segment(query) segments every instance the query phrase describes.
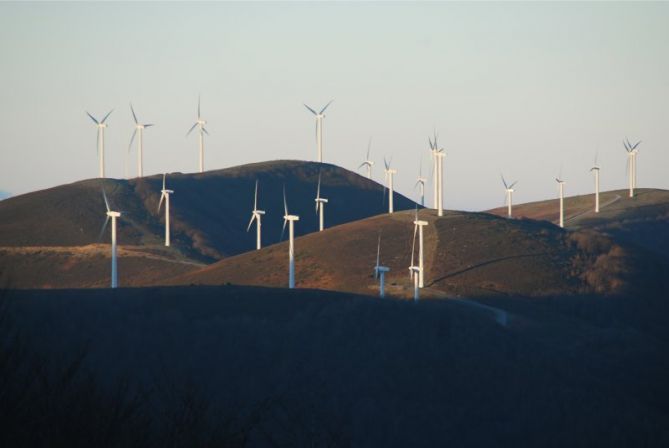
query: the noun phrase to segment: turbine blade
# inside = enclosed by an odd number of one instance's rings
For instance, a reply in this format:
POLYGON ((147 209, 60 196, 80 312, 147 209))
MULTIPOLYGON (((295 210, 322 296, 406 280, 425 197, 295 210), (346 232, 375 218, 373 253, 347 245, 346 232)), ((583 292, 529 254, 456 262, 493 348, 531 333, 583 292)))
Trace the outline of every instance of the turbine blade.
POLYGON ((414 225, 413 239, 412 242, 411 262, 411 266, 414 266, 414 259, 415 243, 418 225, 414 225))
POLYGON ((319 114, 323 114, 324 112, 328 107, 334 100, 330 100, 321 110, 319 114))
POLYGON ((144 128, 146 128, 151 127, 156 125, 154 124, 144 124, 144 126, 143 124, 144 128))
POLYGON ((132 111, 133 118, 136 124, 139 124, 133 107, 131 103, 130 102, 131 113, 132 111))
POLYGON ((130 142, 129 141, 128 152, 130 152, 131 151, 132 145, 137 132, 137 128, 136 127, 132 134, 130 142))
POLYGON ((247 232, 249 231, 254 220, 256 216, 256 214, 254 213, 252 213, 251 218, 248 225, 246 230, 247 232))
POLYGON ((163 192, 161 192, 161 195, 159 203, 157 210, 159 212, 161 208, 163 201, 163 200, 165 197, 165 193, 163 192))
POLYGON ((104 187, 102 187, 102 191, 103 197, 105 203, 106 209, 109 213, 110 210, 110 208, 109 204, 104 187))
POLYGON ((308 106, 309 105, 304 104, 305 107, 315 115, 319 115, 318 114, 315 110, 308 106))
POLYGON ((207 128, 202 127, 202 130, 205 134, 210 135, 206 129, 207 128))
POLYGON ((163 176, 163 190, 167 189, 166 188, 166 173, 164 173, 163 176))
POLYGON ((640 141, 639 141, 632 146, 632 150, 636 149, 636 147, 642 142, 640 141))
POLYGON ((284 218, 284 220, 281 234, 280 241, 283 241, 283 239, 287 222, 287 219, 284 218))
POLYGON ((318 182, 317 189, 317 199, 320 199, 320 195, 321 177, 321 173, 319 172, 318 182))
MULTIPOLYGON (((283 194, 284 206, 285 216, 289 215, 288 214, 288 211, 286 195, 285 185, 284 183, 283 190, 283 194)), ((284 225, 285 227, 285 224, 284 225)))
POLYGON ((507 189, 509 188, 502 174, 501 177, 501 178, 505 188, 507 189))
POLYGON ((519 181, 514 181, 508 188, 510 189, 514 187, 517 183, 519 181))
POLYGON ((100 241, 102 237, 107 225, 109 220, 109 216, 106 216, 106 218, 104 222, 100 232, 98 236, 97 241, 100 241))
POLYGON ((190 129, 187 133, 186 136, 188 136, 198 124, 197 121, 190 129))
POLYGON ((90 113, 86 111, 86 113, 96 125, 99 124, 98 120, 93 117, 90 113))
POLYGON ((114 109, 112 109, 111 111, 110 109, 110 113, 109 111, 107 115, 105 115, 105 116, 101 121, 102 124, 104 124, 109 116, 110 116, 114 109))
POLYGON ((258 180, 256 180, 255 185, 254 205, 254 211, 257 210, 257 206, 258 188, 258 180))

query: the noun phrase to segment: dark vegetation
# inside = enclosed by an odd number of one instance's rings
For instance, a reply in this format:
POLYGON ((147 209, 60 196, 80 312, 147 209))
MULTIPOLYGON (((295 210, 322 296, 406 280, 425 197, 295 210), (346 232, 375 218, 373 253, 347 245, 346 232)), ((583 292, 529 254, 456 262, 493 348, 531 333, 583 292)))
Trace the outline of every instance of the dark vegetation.
POLYGON ((508 327, 500 325, 486 311, 454 301, 429 299, 418 304, 312 290, 285 290, 228 286, 105 290, 11 291, 6 294, 2 325, 0 429, 1 446, 561 446, 666 446, 669 442, 669 408, 667 304, 664 295, 597 297, 580 296, 531 298, 493 296, 479 301, 510 312, 508 327))

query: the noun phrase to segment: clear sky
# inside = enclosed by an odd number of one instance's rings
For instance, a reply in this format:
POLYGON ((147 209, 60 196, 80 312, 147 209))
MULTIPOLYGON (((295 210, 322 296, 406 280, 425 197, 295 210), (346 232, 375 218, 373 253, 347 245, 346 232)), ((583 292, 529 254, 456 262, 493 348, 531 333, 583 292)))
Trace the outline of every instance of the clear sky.
MULTIPOLYGON (((621 139, 642 139, 638 163, 639 186, 669 188, 669 3, 144 3, 0 3, 0 190, 17 194, 97 176, 96 129, 84 111, 100 116, 114 108, 106 135, 108 176, 125 177, 125 160, 133 127, 128 104, 131 100, 141 121, 158 124, 145 132, 145 173, 197 171, 197 136, 184 136, 195 120, 198 94, 202 94, 202 112, 211 136, 205 142, 207 170, 272 159, 316 159, 313 116, 302 106, 303 101, 317 109, 334 97, 325 120, 325 160, 353 170, 363 161, 370 136, 375 179, 382 180, 383 156, 392 157, 399 191, 416 198, 414 186, 422 157, 424 172, 429 172, 428 137, 435 127, 447 152, 445 167, 445 204, 450 208, 478 210, 501 205, 505 196, 499 175, 518 181, 514 201, 521 202, 556 197, 555 177, 561 168, 568 195, 591 192, 593 183, 589 170, 599 150, 603 189, 624 188, 626 158, 621 139)), ((129 160, 129 173, 136 173, 135 149, 129 160)))

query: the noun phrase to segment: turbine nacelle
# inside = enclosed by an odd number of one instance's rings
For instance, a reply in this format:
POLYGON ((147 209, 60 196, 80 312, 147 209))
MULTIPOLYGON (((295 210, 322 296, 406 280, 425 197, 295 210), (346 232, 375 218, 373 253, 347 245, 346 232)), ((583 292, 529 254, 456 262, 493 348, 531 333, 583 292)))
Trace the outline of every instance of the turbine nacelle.
POLYGON ((253 213, 251 214, 259 216, 264 215, 265 215, 265 211, 261 210, 255 210, 251 212, 253 213))
POLYGON ((284 215, 284 221, 299 221, 299 216, 295 215, 284 215))
POLYGON ((117 218, 121 216, 121 214, 120 212, 112 211, 107 211, 106 213, 108 217, 112 217, 117 218))

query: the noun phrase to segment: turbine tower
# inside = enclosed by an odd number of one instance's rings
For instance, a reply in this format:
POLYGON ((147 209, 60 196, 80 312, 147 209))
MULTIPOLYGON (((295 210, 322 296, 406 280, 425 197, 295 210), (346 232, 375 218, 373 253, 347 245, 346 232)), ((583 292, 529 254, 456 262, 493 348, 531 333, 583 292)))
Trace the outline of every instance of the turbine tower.
POLYGON ((560 206, 559 221, 559 225, 562 229, 564 226, 564 185, 565 181, 561 179, 561 175, 560 177, 556 177, 555 179, 559 186, 559 200, 560 206))
POLYGON ((201 118, 200 96, 198 98, 198 102, 197 119, 186 135, 187 137, 197 126, 199 129, 199 171, 200 173, 204 172, 204 134, 209 135, 208 131, 204 127, 207 122, 201 118))
POLYGON ((122 216, 120 212, 111 210, 109 204, 104 188, 101 188, 106 209, 106 218, 103 225, 98 239, 100 239, 105 230, 110 217, 112 221, 111 232, 111 288, 118 288, 117 258, 117 231, 116 220, 122 216))
POLYGON ((367 178, 370 179, 372 178, 372 167, 374 164, 374 162, 370 160, 371 141, 370 137, 368 144, 366 159, 363 163, 359 165, 358 169, 363 168, 361 167, 366 167, 367 171, 367 178))
POLYGON ((513 187, 517 182, 518 181, 514 181, 512 184, 508 185, 503 176, 501 176, 505 189, 506 193, 505 198, 508 210, 507 213, 507 217, 510 218, 512 217, 512 195, 514 191, 513 187))
POLYGON ((255 185, 254 206, 250 220, 247 228, 247 232, 249 231, 254 220, 256 220, 257 224, 257 234, 256 249, 259 250, 261 249, 261 218, 266 212, 262 210, 258 210, 257 206, 258 188, 258 181, 257 179, 255 185))
POLYGON ((316 135, 318 154, 318 162, 322 163, 323 159, 322 154, 323 147, 322 140, 322 132, 324 113, 327 108, 334 100, 330 100, 319 112, 317 112, 306 104, 303 105, 316 116, 316 135))
POLYGON ((385 274, 390 271, 390 267, 382 266, 380 263, 380 252, 381 234, 378 238, 377 252, 376 265, 374 269, 374 276, 379 279, 379 297, 384 299, 385 295, 385 274))
POLYGON ((421 206, 425 206, 424 200, 425 198, 425 184, 427 180, 426 178, 422 176, 422 160, 421 160, 419 168, 419 175, 417 179, 417 181, 414 187, 414 188, 418 186, 420 187, 421 206))
POLYGON ((299 220, 299 216, 295 215, 290 215, 288 211, 285 187, 285 185, 283 190, 284 198, 284 220, 282 232, 282 239, 284 230, 285 232, 286 223, 289 223, 289 288, 293 289, 295 286, 294 244, 294 222, 299 220))
MULTIPOLYGON (((423 227, 428 225, 428 221, 420 220, 418 218, 418 211, 416 207, 415 221, 413 221, 414 227, 414 244, 415 240, 416 231, 418 231, 419 241, 419 247, 418 264, 419 272, 418 287, 423 289, 424 285, 424 238, 423 227)), ((412 250, 412 266, 413 264, 413 248, 412 250)))
POLYGON ((323 231, 324 227, 324 212, 325 204, 328 203, 328 199, 322 198, 321 199, 320 192, 321 178, 321 174, 319 173, 317 192, 317 195, 315 199, 316 205, 316 211, 319 215, 319 231, 323 231))
MULTIPOLYGON (((414 262, 415 242, 418 225, 415 225, 412 243, 411 264, 409 267, 410 278, 412 279, 414 286, 414 296, 413 294, 414 301, 418 301, 420 294, 419 290, 420 288, 420 279, 422 275, 422 268, 420 265, 420 259, 419 262, 419 266, 415 266, 414 262)), ((418 221, 416 216, 416 222, 418 221)))
POLYGON ((636 142, 635 144, 631 144, 627 138, 622 142, 628 154, 627 166, 628 174, 629 196, 631 199, 634 195, 634 190, 636 187, 636 156, 638 152, 637 148, 641 141, 636 142))
POLYGON ((165 246, 170 247, 170 195, 175 192, 172 190, 166 189, 166 174, 163 174, 163 182, 162 186, 161 195, 158 207, 158 211, 159 213, 164 198, 166 206, 165 209, 165 246))
POLYGON ((589 170, 594 173, 595 187, 595 213, 599 213, 600 209, 600 168, 597 162, 597 153, 595 156, 594 166, 589 170))
POLYGON ((141 124, 139 123, 132 105, 131 103, 130 105, 131 110, 135 124, 135 129, 133 132, 128 148, 128 152, 130 152, 135 136, 138 134, 138 177, 143 177, 143 133, 144 129, 155 125, 151 124, 141 124))
POLYGON ((398 171, 394 169, 391 169, 389 160, 388 162, 384 157, 385 175, 387 183, 387 187, 389 191, 389 209, 388 213, 392 214, 394 211, 394 204, 393 200, 394 194, 393 181, 393 177, 398 171))
POLYGON ((97 127, 97 145, 99 161, 99 178, 105 178, 105 166, 104 164, 105 160, 104 151, 104 131, 107 126, 106 121, 110 115, 113 111, 113 108, 103 119, 99 121, 95 118, 88 112, 86 112, 87 114, 96 125, 97 127))

